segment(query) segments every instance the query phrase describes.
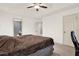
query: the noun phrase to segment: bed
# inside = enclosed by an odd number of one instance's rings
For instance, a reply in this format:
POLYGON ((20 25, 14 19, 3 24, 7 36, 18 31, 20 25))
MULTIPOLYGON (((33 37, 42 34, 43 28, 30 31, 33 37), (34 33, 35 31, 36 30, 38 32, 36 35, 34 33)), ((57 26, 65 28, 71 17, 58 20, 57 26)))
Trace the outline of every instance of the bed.
POLYGON ((54 46, 54 42, 52 38, 48 37, 39 36, 33 35, 23 35, 21 36, 14 37, 8 36, 0 36, 0 56, 48 56, 52 54, 54 49, 53 46, 54 46))

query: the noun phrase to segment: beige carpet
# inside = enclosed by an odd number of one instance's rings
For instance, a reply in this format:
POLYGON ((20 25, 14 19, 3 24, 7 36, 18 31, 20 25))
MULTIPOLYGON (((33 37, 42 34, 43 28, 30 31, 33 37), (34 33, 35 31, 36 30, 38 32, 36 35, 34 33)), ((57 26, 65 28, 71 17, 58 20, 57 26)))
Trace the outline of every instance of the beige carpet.
POLYGON ((55 43, 54 48, 54 54, 51 55, 58 56, 74 56, 75 54, 75 52, 74 47, 69 46, 61 44, 55 43))

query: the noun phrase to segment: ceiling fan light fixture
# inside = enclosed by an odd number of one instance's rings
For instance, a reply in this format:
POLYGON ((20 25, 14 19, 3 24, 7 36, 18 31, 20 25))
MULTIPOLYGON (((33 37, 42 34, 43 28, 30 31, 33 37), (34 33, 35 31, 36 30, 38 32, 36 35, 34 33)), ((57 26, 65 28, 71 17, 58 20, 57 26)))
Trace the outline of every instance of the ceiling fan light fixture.
POLYGON ((37 5, 33 7, 36 9, 39 9, 41 7, 37 5))

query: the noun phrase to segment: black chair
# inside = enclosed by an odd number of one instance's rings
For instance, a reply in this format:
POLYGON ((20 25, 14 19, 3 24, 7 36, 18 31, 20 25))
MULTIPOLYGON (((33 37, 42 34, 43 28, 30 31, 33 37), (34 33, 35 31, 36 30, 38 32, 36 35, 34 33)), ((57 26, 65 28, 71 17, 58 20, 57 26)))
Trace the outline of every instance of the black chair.
POLYGON ((71 38, 75 48, 75 56, 79 56, 79 44, 75 35, 75 32, 73 31, 71 31, 71 38))

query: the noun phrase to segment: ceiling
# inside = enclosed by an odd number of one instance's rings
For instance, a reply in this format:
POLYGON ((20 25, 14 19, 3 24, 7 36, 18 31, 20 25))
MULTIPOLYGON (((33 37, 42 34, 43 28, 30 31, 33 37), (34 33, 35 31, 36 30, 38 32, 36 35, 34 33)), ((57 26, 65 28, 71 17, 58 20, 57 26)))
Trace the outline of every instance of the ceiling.
POLYGON ((49 7, 47 9, 39 8, 41 9, 37 12, 34 8, 29 9, 27 8, 26 7, 32 4, 30 3, 0 3, 0 11, 3 11, 9 13, 18 15, 22 16, 26 16, 36 18, 42 17, 46 15, 57 11, 71 8, 78 7, 79 5, 78 3, 45 3, 43 4, 49 7))

